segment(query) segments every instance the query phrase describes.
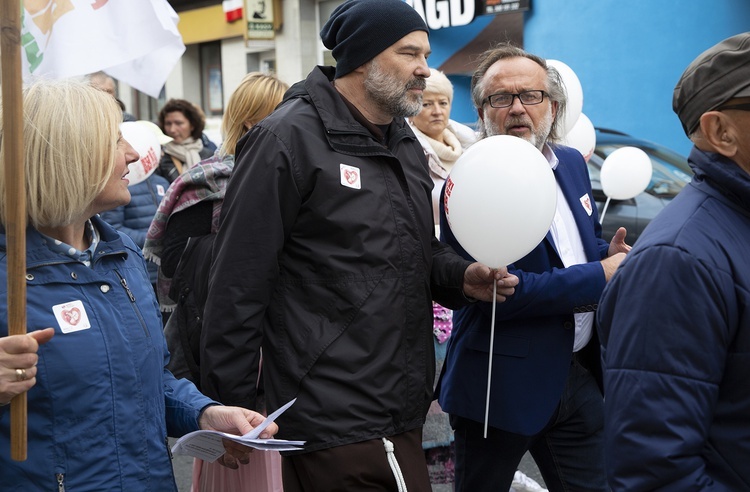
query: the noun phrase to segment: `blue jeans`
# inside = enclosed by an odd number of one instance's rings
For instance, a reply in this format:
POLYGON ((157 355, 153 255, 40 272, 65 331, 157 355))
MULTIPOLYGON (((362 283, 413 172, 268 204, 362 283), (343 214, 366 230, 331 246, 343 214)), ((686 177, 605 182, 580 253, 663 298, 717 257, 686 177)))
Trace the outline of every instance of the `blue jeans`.
POLYGON ((525 436, 490 427, 486 440, 484 436, 484 424, 456 416, 450 416, 455 431, 456 459, 456 492, 505 491, 509 490, 514 474, 523 456, 528 450, 534 459, 550 492, 566 491, 607 491, 603 443, 603 398, 594 378, 574 357, 559 406, 545 428, 537 435, 525 436))

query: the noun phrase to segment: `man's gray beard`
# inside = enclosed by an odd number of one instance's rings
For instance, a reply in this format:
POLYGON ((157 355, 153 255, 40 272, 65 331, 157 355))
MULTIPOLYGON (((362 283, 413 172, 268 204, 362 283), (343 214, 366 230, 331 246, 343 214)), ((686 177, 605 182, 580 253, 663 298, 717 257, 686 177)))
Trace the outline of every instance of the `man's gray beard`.
POLYGON ((421 111, 422 107, 422 96, 420 95, 414 100, 410 100, 410 96, 409 89, 413 87, 419 87, 423 89, 426 85, 424 79, 418 79, 418 82, 411 82, 405 87, 390 74, 382 70, 378 64, 373 61, 368 74, 364 81, 364 86, 366 94, 387 114, 395 118, 400 117, 409 117, 418 115, 421 111))
MULTIPOLYGON (((550 110, 544 117, 536 129, 532 129, 531 135, 527 137, 519 137, 526 140, 541 151, 548 138, 552 127, 552 115, 550 110)), ((490 119, 485 119, 484 124, 487 137, 495 135, 503 135, 507 133, 500 132, 494 121, 490 119)))

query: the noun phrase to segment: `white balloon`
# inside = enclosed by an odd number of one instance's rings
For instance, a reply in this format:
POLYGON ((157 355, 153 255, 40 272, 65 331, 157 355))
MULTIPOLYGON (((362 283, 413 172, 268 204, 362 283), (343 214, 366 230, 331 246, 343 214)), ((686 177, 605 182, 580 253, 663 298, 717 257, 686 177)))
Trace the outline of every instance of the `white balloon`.
POLYGON ((587 163, 594 151, 596 144, 596 131, 591 121, 585 114, 581 113, 576 123, 568 134, 563 138, 562 144, 577 149, 583 156, 587 163))
POLYGON ((135 122, 122 122, 120 127, 123 137, 138 153, 140 157, 139 161, 130 164, 127 178, 129 181, 129 186, 142 182, 155 171, 158 166, 161 155, 161 147, 157 136, 147 128, 135 122))
POLYGON ((567 105, 565 117, 562 123, 562 134, 566 135, 573 129, 581 114, 583 106, 583 91, 580 81, 574 71, 566 64, 558 60, 547 60, 547 64, 557 69, 562 79, 565 89, 567 97, 567 105))
POLYGON ((150 131, 154 133, 157 137, 161 145, 165 145, 174 139, 164 134, 159 126, 152 122, 147 120, 138 120, 134 123, 136 123, 146 128, 150 131))
POLYGON ((652 163, 650 157, 641 149, 634 147, 621 147, 610 154, 603 162, 600 174, 600 180, 603 192, 611 199, 624 200, 630 199, 643 192, 650 182, 652 175, 652 163))
POLYGON ((462 247, 476 260, 494 268, 505 266, 523 257, 536 247, 548 231, 555 213, 557 196, 555 177, 547 160, 538 149, 524 139, 506 135, 498 135, 486 138, 472 145, 456 162, 447 181, 444 202, 446 217, 453 233, 462 247))

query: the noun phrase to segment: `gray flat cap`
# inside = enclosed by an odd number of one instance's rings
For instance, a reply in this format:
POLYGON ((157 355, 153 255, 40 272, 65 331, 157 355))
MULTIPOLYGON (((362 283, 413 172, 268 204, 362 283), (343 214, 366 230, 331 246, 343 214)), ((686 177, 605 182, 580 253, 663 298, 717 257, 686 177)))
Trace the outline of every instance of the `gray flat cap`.
POLYGON ((730 99, 738 97, 750 97, 750 31, 726 39, 710 48, 697 57, 687 68, 676 85, 673 96, 673 109, 678 116, 688 137, 697 128, 702 114, 717 108, 730 99))

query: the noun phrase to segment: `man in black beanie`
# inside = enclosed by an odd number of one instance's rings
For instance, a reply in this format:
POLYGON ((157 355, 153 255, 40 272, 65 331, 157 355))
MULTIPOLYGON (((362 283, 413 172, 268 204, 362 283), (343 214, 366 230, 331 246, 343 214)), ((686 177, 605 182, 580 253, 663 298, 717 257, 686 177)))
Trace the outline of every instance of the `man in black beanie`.
POLYGON ((498 287, 498 302, 513 293, 518 278, 463 259, 433 237, 431 183, 423 150, 404 118, 420 111, 430 49, 427 28, 419 15, 401 0, 350 0, 335 9, 320 35, 338 63, 336 67, 316 67, 305 80, 293 86, 275 112, 252 128, 237 146, 235 169, 223 203, 221 228, 216 238, 201 348, 201 380, 205 393, 220 401, 255 409, 261 346, 266 404, 269 413, 296 397, 296 402, 278 418, 280 438, 306 440, 304 452, 288 453, 283 458, 284 491, 388 490, 431 491, 421 440, 421 429, 432 398, 435 364, 432 337, 432 299, 449 308, 459 308, 474 299, 491 300, 494 281, 498 287))
POLYGON ((609 484, 613 491, 654 490, 750 491, 750 291, 750 66, 750 31, 726 39, 703 52, 686 69, 673 91, 673 108, 693 145, 688 161, 695 174, 693 181, 649 224, 604 291, 597 314, 605 371, 605 459, 609 484))

